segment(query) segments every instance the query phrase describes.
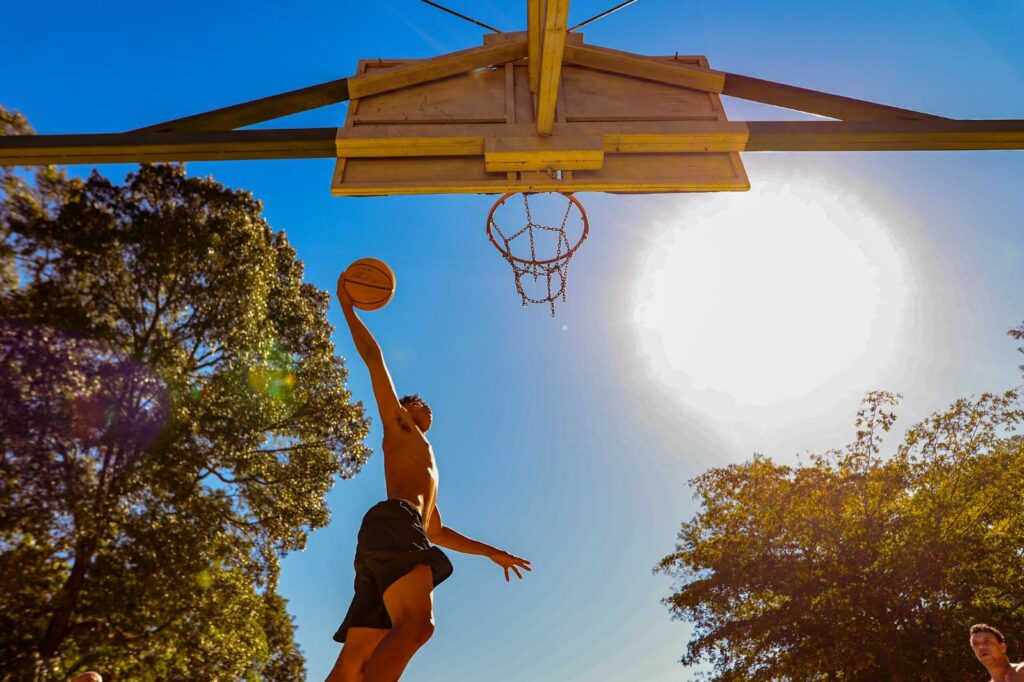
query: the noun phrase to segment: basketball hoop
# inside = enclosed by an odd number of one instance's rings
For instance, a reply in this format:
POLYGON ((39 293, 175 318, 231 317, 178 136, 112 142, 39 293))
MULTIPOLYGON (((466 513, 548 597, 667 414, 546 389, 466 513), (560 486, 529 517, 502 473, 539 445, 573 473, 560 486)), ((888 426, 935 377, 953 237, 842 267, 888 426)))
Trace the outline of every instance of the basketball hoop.
MULTIPOLYGON (((560 298, 565 301, 568 266, 572 257, 588 236, 589 224, 586 212, 582 204, 570 193, 542 193, 546 196, 561 197, 568 202, 558 227, 534 222, 528 194, 511 192, 503 195, 491 208, 487 221, 487 233, 490 240, 513 269, 517 290, 525 307, 530 303, 549 303, 553 318, 555 314, 555 299, 560 298), (517 231, 508 235, 499 227, 497 214, 507 200, 516 194, 523 196, 526 225, 517 231), (574 213, 578 214, 580 233, 578 240, 572 246, 566 230, 574 213), (518 256, 513 249, 527 241, 529 245, 529 256, 522 247, 518 256), (523 278, 527 275, 531 276, 534 287, 524 287, 523 278), (553 257, 543 258, 545 251, 554 253, 553 257), (538 250, 542 250, 542 256, 538 258, 538 250)), ((502 215, 502 221, 510 216, 502 215)))

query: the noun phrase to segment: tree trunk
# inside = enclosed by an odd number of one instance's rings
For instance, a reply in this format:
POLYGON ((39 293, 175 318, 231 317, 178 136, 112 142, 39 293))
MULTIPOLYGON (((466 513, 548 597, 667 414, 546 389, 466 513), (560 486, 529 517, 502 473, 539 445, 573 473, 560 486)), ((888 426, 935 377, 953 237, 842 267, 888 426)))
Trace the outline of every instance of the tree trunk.
POLYGON ((39 656, 45 661, 54 657, 67 633, 71 617, 75 609, 85 575, 91 563, 97 544, 95 539, 90 538, 83 541, 77 546, 75 558, 70 575, 58 594, 55 602, 55 606, 46 631, 39 644, 38 649, 39 656))

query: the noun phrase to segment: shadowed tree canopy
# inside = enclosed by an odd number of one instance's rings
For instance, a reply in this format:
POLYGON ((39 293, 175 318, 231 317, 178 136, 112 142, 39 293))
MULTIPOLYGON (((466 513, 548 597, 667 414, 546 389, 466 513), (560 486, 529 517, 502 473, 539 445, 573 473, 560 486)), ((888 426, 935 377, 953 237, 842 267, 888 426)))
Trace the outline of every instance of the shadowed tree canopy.
MULTIPOLYGON (((308 532, 329 522, 324 498, 337 476, 354 476, 369 453, 362 443, 368 428, 361 403, 351 404, 342 360, 335 356, 326 317, 329 295, 302 281, 303 267, 283 233, 271 231, 251 193, 228 189, 213 180, 186 177, 182 166, 142 166, 118 185, 94 173, 86 181, 71 179, 51 168, 38 172, 32 181, 0 168, 0 545, 0 680, 63 679, 89 666, 115 679, 294 680, 304 677, 304 658, 294 642, 293 624, 276 589, 280 555, 304 547, 308 532)), ((0 109, 0 134, 28 129, 22 118, 0 109)))
MULTIPOLYGON (((760 455, 743 464, 711 469, 691 482, 701 509, 681 527, 675 550, 656 569, 677 579, 672 595, 664 600, 674 616, 695 626, 682 663, 709 662, 714 668, 713 680, 772 682, 843 681, 932 681, 989 679, 968 646, 968 626, 979 621, 997 625, 1008 637, 1011 660, 1024 658, 1024 504, 1024 437, 1018 434, 1024 415, 1019 390, 959 400, 908 430, 902 443, 891 453, 882 453, 882 438, 895 422, 896 395, 880 392, 869 393, 856 419, 856 441, 845 448, 810 457, 810 463, 787 467, 760 455)), ((1024 324, 1010 334, 1024 339, 1024 324)))

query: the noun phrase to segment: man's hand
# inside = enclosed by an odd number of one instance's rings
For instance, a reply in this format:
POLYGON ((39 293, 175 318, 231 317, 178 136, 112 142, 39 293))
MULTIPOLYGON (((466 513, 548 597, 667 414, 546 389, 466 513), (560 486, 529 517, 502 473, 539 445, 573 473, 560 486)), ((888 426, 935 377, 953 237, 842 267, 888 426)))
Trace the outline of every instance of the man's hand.
POLYGON ((510 581, 509 569, 515 572, 518 578, 522 579, 522 574, 518 568, 521 568, 527 571, 531 571, 530 562, 524 559, 499 550, 496 553, 489 555, 489 558, 504 569, 506 582, 510 581))
POLYGON ((352 308, 353 304, 352 298, 344 287, 345 277, 347 271, 343 271, 338 278, 336 295, 343 309, 348 309, 352 308))

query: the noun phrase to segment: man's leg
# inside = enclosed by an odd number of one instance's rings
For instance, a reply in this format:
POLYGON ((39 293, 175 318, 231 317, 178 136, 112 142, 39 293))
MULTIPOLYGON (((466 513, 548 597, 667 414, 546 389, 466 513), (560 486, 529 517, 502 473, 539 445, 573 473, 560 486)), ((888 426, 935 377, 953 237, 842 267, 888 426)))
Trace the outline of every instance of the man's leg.
POLYGON ((414 654, 433 634, 432 592, 433 588, 432 569, 426 565, 419 565, 387 588, 383 594, 383 599, 393 626, 374 650, 366 666, 365 682, 397 682, 414 654))
POLYGON ((349 627, 345 637, 345 643, 333 668, 325 682, 363 682, 366 665, 375 648, 386 635, 389 630, 381 628, 349 627))

